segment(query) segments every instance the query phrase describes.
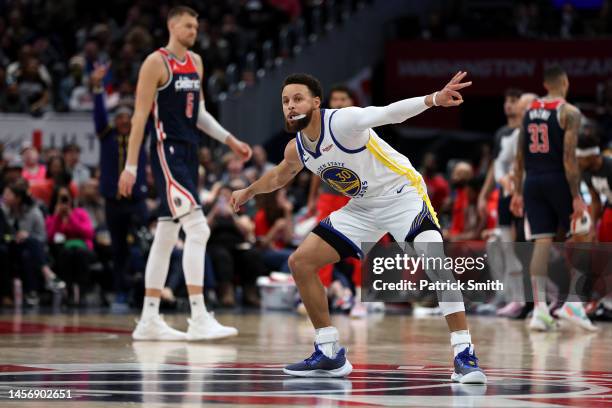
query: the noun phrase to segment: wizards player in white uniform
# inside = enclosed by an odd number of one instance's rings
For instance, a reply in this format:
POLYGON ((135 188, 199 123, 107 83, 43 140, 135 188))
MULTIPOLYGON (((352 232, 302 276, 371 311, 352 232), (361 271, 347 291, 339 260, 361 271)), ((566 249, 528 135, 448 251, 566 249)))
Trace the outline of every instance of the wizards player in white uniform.
MULTIPOLYGON (((316 273, 321 267, 349 256, 363 256, 361 242, 376 242, 388 231, 399 242, 414 242, 416 247, 442 242, 438 221, 427 194, 423 179, 407 158, 396 151, 379 137, 371 127, 401 122, 424 111, 431 106, 457 106, 463 102, 459 89, 469 86, 471 82, 460 83, 467 73, 459 72, 442 90, 430 95, 403 100, 384 107, 320 109, 322 90, 318 80, 307 74, 294 74, 285 79, 282 91, 282 103, 286 127, 289 132, 297 132, 296 138, 288 143, 281 163, 247 188, 233 193, 232 204, 236 210, 255 195, 273 191, 285 185, 304 167, 316 174, 333 188, 352 198, 348 204, 322 221, 290 257, 289 264, 303 301, 315 330, 315 352, 307 360, 285 367, 285 373, 305 377, 340 377, 350 374, 352 367, 339 344, 339 333, 331 323, 325 291, 316 273)), ((455 353, 453 380, 471 383, 485 383, 487 378, 478 366, 467 325, 461 292, 437 294, 451 333, 451 344, 455 353)), ((451 272, 427 271, 442 274, 435 279, 454 279, 451 272)))

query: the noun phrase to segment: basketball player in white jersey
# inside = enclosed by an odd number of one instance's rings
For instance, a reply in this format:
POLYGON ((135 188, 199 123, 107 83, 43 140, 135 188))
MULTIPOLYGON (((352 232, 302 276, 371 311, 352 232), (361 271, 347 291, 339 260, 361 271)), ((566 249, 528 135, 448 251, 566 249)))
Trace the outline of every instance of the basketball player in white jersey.
POLYGON ((204 268, 204 255, 210 231, 198 199, 198 144, 200 137, 198 128, 222 143, 226 144, 245 161, 250 158, 251 150, 249 146, 235 138, 214 119, 205 109, 201 86, 203 75, 202 59, 188 49, 195 43, 198 25, 197 12, 187 7, 178 6, 170 10, 167 19, 170 36, 168 45, 150 54, 143 63, 139 73, 134 113, 129 141, 126 164, 119 181, 119 193, 126 198, 130 195, 135 181, 138 154, 144 135, 145 124, 149 117, 153 120, 154 134, 151 138, 151 164, 160 201, 159 216, 155 235, 148 258, 145 273, 145 296, 141 318, 133 334, 134 340, 207 340, 237 335, 236 328, 221 325, 206 309, 203 296, 204 268), (191 317, 187 334, 169 327, 159 315, 160 294, 167 276, 171 253, 176 243, 181 227, 185 234, 182 263, 190 301, 191 317))
MULTIPOLYGON (((282 104, 287 132, 297 132, 296 138, 288 143, 281 163, 247 188, 233 193, 232 204, 235 210, 257 194, 273 191, 285 185, 305 166, 335 189, 352 198, 348 204, 322 221, 290 257, 289 264, 301 296, 315 329, 315 352, 306 360, 286 367, 284 373, 304 377, 344 377, 352 371, 352 366, 345 356, 345 349, 340 347, 338 331, 331 323, 325 291, 316 273, 323 266, 349 256, 363 257, 361 242, 376 242, 388 231, 399 242, 414 242, 416 250, 421 252, 428 243, 443 243, 438 221, 426 192, 424 181, 407 158, 396 151, 379 137, 371 127, 403 122, 433 106, 458 106, 464 101, 458 91, 472 83, 460 83, 467 74, 459 71, 443 89, 430 95, 403 100, 383 107, 321 109, 322 88, 317 78, 304 74, 294 74, 285 79, 282 91, 282 104)), ((455 356, 452 380, 467 383, 486 383, 486 377, 478 365, 467 325, 461 291, 450 292, 438 293, 439 302, 451 332, 451 343, 455 356)), ((451 271, 426 271, 432 279, 455 280, 451 271)))

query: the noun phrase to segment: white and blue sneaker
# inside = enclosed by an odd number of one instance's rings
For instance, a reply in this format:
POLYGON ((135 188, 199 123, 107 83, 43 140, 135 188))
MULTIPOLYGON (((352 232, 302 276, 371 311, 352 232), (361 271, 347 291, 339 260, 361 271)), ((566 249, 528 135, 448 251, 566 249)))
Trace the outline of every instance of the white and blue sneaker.
POLYGON ((486 384, 487 380, 486 376, 483 371, 478 365, 478 359, 474 352, 473 345, 468 346, 454 358, 454 371, 451 377, 452 381, 461 383, 478 384, 486 384))
POLYGON ((283 371, 287 374, 299 377, 344 377, 350 374, 353 368, 346 356, 346 352, 345 348, 341 348, 333 359, 325 356, 315 343, 315 352, 308 358, 300 362, 286 366, 283 371))

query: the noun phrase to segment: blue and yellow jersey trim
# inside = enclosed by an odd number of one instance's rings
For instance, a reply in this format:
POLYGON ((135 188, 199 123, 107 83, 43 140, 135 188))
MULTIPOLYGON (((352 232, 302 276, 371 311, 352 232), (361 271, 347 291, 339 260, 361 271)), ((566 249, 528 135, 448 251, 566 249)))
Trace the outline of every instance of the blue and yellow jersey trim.
POLYGON ((424 202, 428 209, 432 217, 435 224, 440 228, 439 222, 436 213, 426 192, 423 187, 423 180, 421 176, 412 169, 405 166, 403 166, 387 155, 378 143, 375 137, 370 137, 366 146, 369 152, 380 162, 385 166, 397 174, 408 179, 412 186, 416 188, 417 192, 424 202))

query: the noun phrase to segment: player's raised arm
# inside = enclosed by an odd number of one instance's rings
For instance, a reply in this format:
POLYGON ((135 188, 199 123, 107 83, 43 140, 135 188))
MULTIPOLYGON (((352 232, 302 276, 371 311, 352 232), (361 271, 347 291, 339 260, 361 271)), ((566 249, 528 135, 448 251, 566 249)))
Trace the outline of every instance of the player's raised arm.
MULTIPOLYGON (((234 136, 227 130, 206 110, 203 93, 200 89, 200 99, 198 116, 197 121, 197 127, 214 139, 226 145, 244 161, 248 161, 252 155, 252 151, 249 145, 241 141, 234 136)), ((201 57, 196 54, 191 54, 193 55, 200 78, 204 78, 203 73, 203 63, 201 57)))
POLYGON ((349 107, 341 109, 334 116, 333 125, 334 131, 341 128, 343 134, 354 132, 359 133, 366 129, 389 124, 400 123, 423 112, 430 107, 435 106, 451 107, 460 105, 463 101, 462 95, 457 91, 471 85, 472 81, 466 82, 461 82, 468 73, 460 71, 455 75, 445 87, 441 90, 425 96, 411 98, 402 100, 389 105, 380 107, 372 106, 364 108, 354 107, 349 107))
POLYGON ((134 113, 131 120, 132 124, 129 139, 126 166, 120 176, 118 190, 120 195, 125 196, 129 196, 136 179, 138 159, 140 149, 144 136, 145 125, 151 110, 158 85, 163 76, 163 62, 157 53, 153 53, 146 58, 139 71, 137 87, 134 113))
POLYGON ((303 164, 298 156, 296 148, 296 141, 292 140, 287 145, 285 149, 283 161, 265 174, 247 188, 233 192, 231 199, 231 204, 234 210, 238 211, 239 207, 258 194, 266 193, 274 191, 286 185, 303 168, 303 164))

